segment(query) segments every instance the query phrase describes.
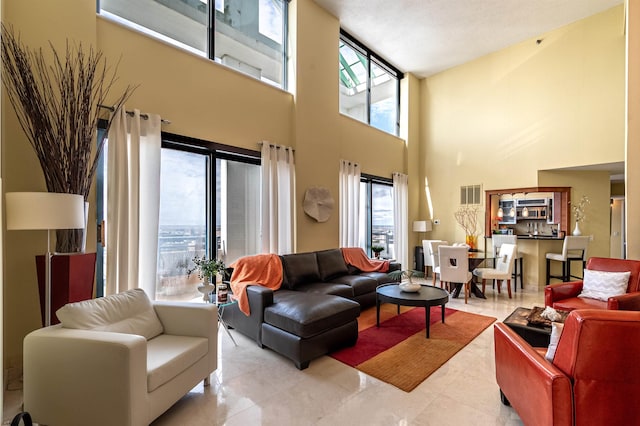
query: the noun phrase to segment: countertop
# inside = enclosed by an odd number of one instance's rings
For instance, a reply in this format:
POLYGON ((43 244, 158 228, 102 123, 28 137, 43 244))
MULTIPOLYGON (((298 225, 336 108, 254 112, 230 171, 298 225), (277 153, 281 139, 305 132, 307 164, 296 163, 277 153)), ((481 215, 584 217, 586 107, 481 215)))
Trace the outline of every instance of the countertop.
MULTIPOLYGON (((528 240, 560 240, 558 241, 564 240, 564 237, 559 237, 551 235, 530 235, 524 234, 522 235, 517 235, 517 239, 528 240)), ((491 238, 491 236, 487 236, 484 238, 491 238)), ((499 235, 501 234, 497 234, 495 235, 499 235)))

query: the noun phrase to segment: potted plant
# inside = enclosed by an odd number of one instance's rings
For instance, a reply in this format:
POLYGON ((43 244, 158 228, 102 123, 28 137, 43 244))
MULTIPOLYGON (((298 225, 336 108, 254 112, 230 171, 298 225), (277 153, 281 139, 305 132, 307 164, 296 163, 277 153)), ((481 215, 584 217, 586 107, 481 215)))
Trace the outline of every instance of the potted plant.
POLYGON ((210 301, 210 295, 215 292, 216 286, 215 284, 217 280, 212 280, 213 276, 220 277, 225 268, 224 262, 222 260, 214 259, 207 259, 204 255, 201 257, 195 256, 192 260, 194 267, 187 270, 188 276, 197 271, 199 278, 203 280, 202 284, 197 288, 203 295, 203 300, 210 301))
POLYGON ((379 245, 373 245, 372 244, 371 249, 375 256, 375 258, 379 258, 382 251, 384 251, 384 247, 379 245))
MULTIPOLYGON (((44 53, 43 49, 31 49, 24 45, 11 29, 2 25, 0 38, 2 71, 1 78, 20 125, 39 160, 48 192, 83 195, 86 205, 104 142, 104 136, 97 141, 97 131, 101 105, 107 105, 109 94, 116 80, 116 69, 107 66, 102 54, 90 48, 86 52, 81 45, 72 46, 67 42, 65 55, 60 55, 50 42, 50 52, 44 53)), ((55 252, 60 254, 79 253, 73 256, 56 254, 52 260, 52 294, 74 294, 63 303, 91 298, 93 294, 96 253, 84 253, 85 229, 57 230, 55 252)), ((134 89, 128 85, 112 104, 117 113, 134 89)), ((44 255, 37 259, 40 291, 44 290, 44 255)), ((59 302, 53 302, 52 311, 57 310, 59 302)), ((110 117, 107 121, 107 131, 111 122, 110 117)))

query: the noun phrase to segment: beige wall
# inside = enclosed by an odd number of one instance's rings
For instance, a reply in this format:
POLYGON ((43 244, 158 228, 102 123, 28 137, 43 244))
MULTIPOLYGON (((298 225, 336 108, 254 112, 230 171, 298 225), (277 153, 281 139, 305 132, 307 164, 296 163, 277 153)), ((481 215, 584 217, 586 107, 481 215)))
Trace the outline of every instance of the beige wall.
MULTIPOLYGON (((401 139, 376 130, 339 114, 337 59, 338 21, 310 0, 297 0, 291 4, 292 94, 270 87, 233 71, 95 16, 93 1, 73 0, 45 2, 34 0, 3 1, 4 21, 14 24, 28 44, 45 46, 48 39, 59 45, 67 38, 102 48, 111 64, 120 58, 119 78, 122 84, 140 84, 127 106, 161 114, 172 122, 165 131, 256 150, 261 139, 296 148, 297 210, 297 251, 335 247, 338 243, 338 163, 341 158, 360 162, 363 172, 390 178, 394 170, 409 174, 409 221, 428 218, 424 189, 424 177, 428 177, 434 200, 434 216, 443 222, 428 236, 461 241, 464 236, 453 220, 460 185, 482 183, 485 189, 537 185, 538 170, 624 160, 624 41, 620 7, 546 35, 540 47, 531 40, 422 81, 410 75, 402 85, 404 130, 401 139), (300 206, 305 189, 316 185, 329 187, 336 201, 336 212, 327 223, 317 224, 304 215, 300 206)), ((39 326, 34 256, 46 247, 46 236, 40 232, 12 231, 5 234, 4 315, 5 365, 20 361, 23 335, 39 326)), ((45 190, 40 170, 10 108, 4 108, 2 118, 3 161, 2 176, 6 191, 45 190)), ((410 235, 411 246, 419 237, 410 235)), ((599 230, 592 229, 599 243, 599 230)))
MULTIPOLYGON (((258 150, 257 141, 266 140, 277 144, 293 146, 296 150, 297 208, 297 251, 303 251, 338 246, 338 172, 340 158, 360 162, 363 172, 390 178, 393 171, 406 172, 406 148, 403 140, 343 116, 338 113, 338 91, 337 52, 339 22, 310 0, 296 0, 291 7, 292 22, 290 39, 293 50, 291 65, 294 95, 262 83, 229 69, 96 16, 95 3, 82 0, 55 2, 11 0, 4 2, 5 19, 23 33, 23 40, 31 45, 44 45, 48 39, 63 44, 66 38, 99 47, 112 65, 119 61, 119 86, 139 85, 126 107, 157 113, 172 121, 162 129, 169 132, 240 147, 258 150), (306 188, 317 185, 329 187, 336 201, 336 211, 328 222, 319 224, 305 216, 301 208, 302 197, 306 188)), ((39 326, 34 256, 46 249, 46 234, 37 232, 6 232, 5 309, 5 366, 20 363, 23 336, 39 326)), ((11 111, 3 115, 3 139, 12 141, 10 145, 3 148, 3 174, 7 191, 26 190, 44 190, 44 183, 34 155, 11 111)))
MULTIPOLYGON (((541 36, 541 45, 532 39, 423 80, 421 90, 421 141, 425 148, 423 164, 432 192, 435 218, 441 219, 441 225, 435 226, 431 237, 462 242, 465 234, 451 215, 459 206, 459 187, 463 185, 482 184, 485 190, 536 186, 540 185, 565 186, 567 179, 549 179, 542 183, 538 171, 560 168, 623 161, 625 157, 624 114, 624 58, 623 7, 620 6, 541 36)), ((589 232, 596 235, 593 254, 607 255, 608 248, 608 215, 598 213, 598 222, 589 222, 589 232)), ((609 183, 597 186, 597 193, 590 194, 594 211, 609 208, 609 183)), ((538 272, 530 271, 529 278, 532 285, 537 285, 538 272)), ((574 187, 580 185, 582 181, 569 179, 574 187)))
MULTIPOLYGON (((4 313, 4 346, 5 366, 21 365, 22 339, 29 331, 40 327, 40 321, 35 265, 35 255, 44 253, 48 244, 45 231, 13 231, 7 232, 3 226, 5 248, 4 253, 4 313)), ((82 2, 75 0, 64 0, 56 2, 46 2, 14 0, 2 1, 3 22, 13 26, 20 35, 23 42, 34 48, 41 47, 47 52, 49 40, 62 55, 66 40, 81 42, 85 45, 95 44, 95 4, 91 2, 82 2), (58 31, 59 28, 65 28, 65 32, 58 31)), ((42 191, 46 190, 42 173, 34 153, 19 125, 12 108, 5 96, 3 96, 2 121, 2 172, 4 191, 42 191)), ((89 250, 95 250, 95 229, 88 239, 89 250)))
POLYGON ((627 7, 626 20, 627 51, 626 76, 627 80, 626 117, 625 123, 627 127, 626 140, 626 157, 625 182, 626 198, 625 203, 627 223, 626 230, 627 258, 640 259, 640 221, 636 220, 640 206, 640 106, 637 101, 640 97, 640 0, 626 0, 627 7))

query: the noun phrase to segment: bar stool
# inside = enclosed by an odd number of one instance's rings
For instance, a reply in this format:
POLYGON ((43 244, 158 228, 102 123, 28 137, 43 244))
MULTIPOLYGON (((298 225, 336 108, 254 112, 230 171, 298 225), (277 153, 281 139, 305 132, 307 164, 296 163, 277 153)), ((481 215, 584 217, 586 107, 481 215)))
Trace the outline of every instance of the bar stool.
MULTIPOLYGON (((502 244, 512 244, 517 246, 517 235, 510 235, 494 234, 490 237, 492 238, 493 250, 494 259, 497 259, 502 244)), ((518 275, 520 278, 520 285, 522 290, 524 288, 523 283, 523 257, 518 251, 515 255, 514 267, 513 271, 514 287, 514 291, 517 292, 517 283, 518 275)))
POLYGON ((546 285, 550 285, 550 279, 553 278, 559 279, 566 282, 573 278, 581 279, 582 277, 571 275, 571 262, 578 261, 582 263, 583 271, 586 265, 587 253, 587 248, 589 241, 589 236, 566 236, 563 243, 562 253, 546 253, 546 285), (557 276, 551 275, 550 271, 551 261, 557 261, 562 263, 562 276, 557 276))

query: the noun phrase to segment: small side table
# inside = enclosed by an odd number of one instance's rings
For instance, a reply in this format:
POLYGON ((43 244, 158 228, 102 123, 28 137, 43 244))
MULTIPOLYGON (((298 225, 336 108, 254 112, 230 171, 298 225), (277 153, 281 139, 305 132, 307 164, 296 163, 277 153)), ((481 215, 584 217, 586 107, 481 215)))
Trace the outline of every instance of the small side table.
POLYGON ((228 299, 229 301, 225 303, 216 303, 216 304, 218 308, 218 319, 219 323, 224 329, 227 334, 233 342, 235 346, 238 346, 235 340, 229 330, 229 326, 226 323, 223 318, 223 313, 225 308, 231 305, 239 303, 235 300, 228 299))

